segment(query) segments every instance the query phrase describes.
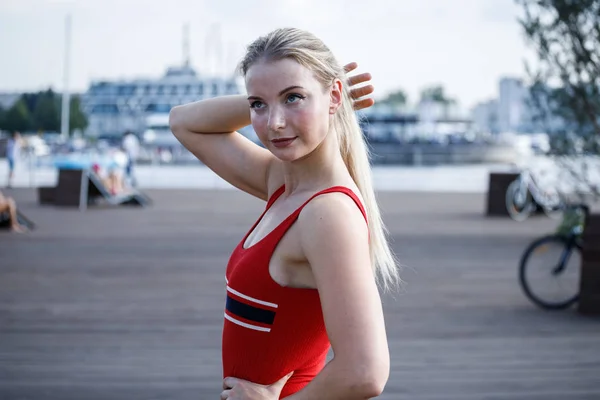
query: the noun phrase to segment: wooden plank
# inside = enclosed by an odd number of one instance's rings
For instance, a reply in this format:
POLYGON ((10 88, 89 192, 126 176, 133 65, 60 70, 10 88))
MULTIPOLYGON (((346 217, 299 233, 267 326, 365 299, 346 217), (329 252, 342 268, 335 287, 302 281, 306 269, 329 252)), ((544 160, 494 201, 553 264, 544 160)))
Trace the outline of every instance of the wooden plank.
MULTIPOLYGON (((224 269, 230 252, 262 210, 264 203, 235 191, 150 191, 154 206, 145 209, 131 208, 90 209, 85 214, 73 209, 38 207, 36 192, 14 190, 10 193, 39 227, 28 236, 0 232, 0 399, 88 400, 93 399, 217 399, 221 385, 220 342, 225 292, 224 269)), ((583 317, 574 310, 548 313, 531 305, 518 288, 517 265, 522 252, 531 240, 554 229, 556 221, 541 217, 518 223, 508 219, 486 219, 482 214, 487 199, 480 195, 408 193, 378 193, 385 219, 403 269, 404 290, 383 296, 392 364, 389 382, 381 399, 496 399, 500 400, 543 399, 588 400, 600 397, 600 319, 583 317)))

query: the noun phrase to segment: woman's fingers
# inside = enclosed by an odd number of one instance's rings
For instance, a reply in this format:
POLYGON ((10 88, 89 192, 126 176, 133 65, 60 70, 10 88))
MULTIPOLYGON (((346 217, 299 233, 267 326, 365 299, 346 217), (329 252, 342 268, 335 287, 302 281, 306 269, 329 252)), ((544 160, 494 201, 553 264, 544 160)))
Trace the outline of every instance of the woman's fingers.
POLYGON ((233 388, 236 384, 240 382, 242 380, 232 377, 227 377, 223 379, 223 389, 229 389, 233 388))
POLYGON ((355 62, 350 62, 344 66, 344 69, 345 73, 348 73, 352 71, 358 67, 358 64, 355 62))
POLYGON ((359 110, 363 109, 368 108, 374 105, 374 100, 370 98, 365 99, 359 100, 354 102, 353 105, 354 110, 359 110))
POLYGON ((350 86, 352 86, 369 81, 373 78, 372 77, 370 73, 366 72, 366 73, 359 74, 354 76, 348 77, 348 82, 350 86))
POLYGON ((350 92, 351 97, 354 99, 358 99, 362 97, 366 96, 374 92, 374 88, 372 85, 369 85, 365 86, 353 89, 350 92))
MULTIPOLYGON (((369 82, 372 78, 370 73, 366 72, 353 76, 347 78, 347 82, 350 88, 350 97, 354 100, 353 105, 354 110, 359 110, 370 107, 374 104, 374 100, 369 98, 357 100, 374 92, 374 88, 373 85, 367 85, 360 87, 353 87, 359 84, 369 82)), ((355 62, 350 62, 343 67, 346 74, 347 74, 355 70, 359 65, 355 62)))

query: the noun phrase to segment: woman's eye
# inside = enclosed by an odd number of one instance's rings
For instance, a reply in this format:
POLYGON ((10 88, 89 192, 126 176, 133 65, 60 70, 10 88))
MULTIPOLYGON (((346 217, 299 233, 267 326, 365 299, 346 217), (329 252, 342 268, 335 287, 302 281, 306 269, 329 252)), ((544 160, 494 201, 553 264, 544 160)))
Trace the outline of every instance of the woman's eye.
POLYGON ((255 101, 250 104, 251 109, 252 108, 257 109, 263 108, 264 104, 262 102, 258 101, 255 101))
POLYGON ((287 98, 287 102, 289 103, 293 103, 305 98, 304 96, 297 94, 290 94, 287 98))

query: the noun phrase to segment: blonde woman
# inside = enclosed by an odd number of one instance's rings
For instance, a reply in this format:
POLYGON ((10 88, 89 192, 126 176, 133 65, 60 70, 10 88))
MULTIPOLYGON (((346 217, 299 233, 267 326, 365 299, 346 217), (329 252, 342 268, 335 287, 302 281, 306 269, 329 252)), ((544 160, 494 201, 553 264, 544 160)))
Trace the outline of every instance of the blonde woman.
POLYGON ((347 87, 369 81, 370 75, 362 74, 346 80, 346 72, 356 68, 356 64, 349 64, 345 71, 322 41, 309 33, 298 29, 279 29, 252 42, 240 65, 248 95, 210 99, 173 108, 170 118, 171 129, 181 143, 217 174, 238 188, 267 202, 264 212, 234 250, 226 269, 227 298, 225 307, 222 348, 224 378, 221 399, 237 400, 263 399, 367 399, 380 395, 388 379, 390 362, 381 301, 376 278, 386 289, 399 281, 396 265, 388 244, 371 182, 367 149, 354 110, 370 106, 373 100, 364 97, 373 91, 372 85, 347 87), (251 123, 265 149, 253 143, 235 131, 251 123), (330 346, 334 354, 333 359, 325 365, 330 346))

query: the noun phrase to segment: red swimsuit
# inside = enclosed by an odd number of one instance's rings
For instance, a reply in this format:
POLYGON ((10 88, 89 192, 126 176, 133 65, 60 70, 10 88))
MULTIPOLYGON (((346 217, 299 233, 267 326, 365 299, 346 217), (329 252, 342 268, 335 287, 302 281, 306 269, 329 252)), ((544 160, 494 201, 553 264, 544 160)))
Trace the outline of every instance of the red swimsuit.
POLYGON ((226 270, 227 294, 222 342, 223 377, 230 376, 265 385, 274 383, 290 372, 295 371, 281 392, 281 399, 300 390, 312 380, 324 366, 330 345, 323 318, 318 290, 284 287, 272 280, 269 271, 269 262, 278 243, 297 218, 304 206, 317 195, 335 192, 344 193, 353 199, 366 219, 366 214, 360 201, 354 192, 345 187, 336 186, 317 193, 307 201, 264 238, 246 250, 243 246, 247 238, 271 206, 284 191, 284 186, 277 190, 269 200, 265 210, 232 253, 226 270))

